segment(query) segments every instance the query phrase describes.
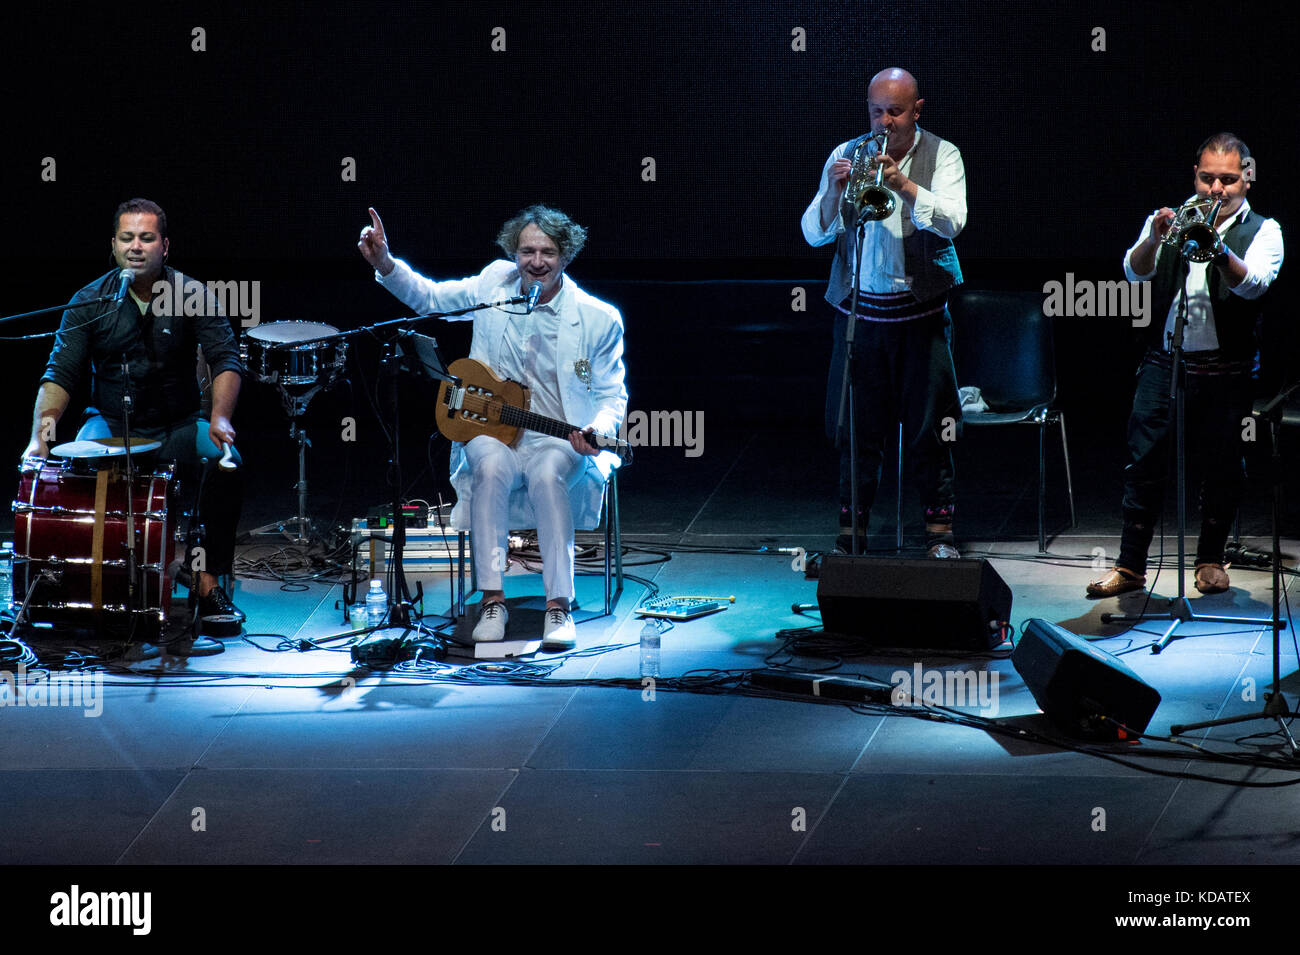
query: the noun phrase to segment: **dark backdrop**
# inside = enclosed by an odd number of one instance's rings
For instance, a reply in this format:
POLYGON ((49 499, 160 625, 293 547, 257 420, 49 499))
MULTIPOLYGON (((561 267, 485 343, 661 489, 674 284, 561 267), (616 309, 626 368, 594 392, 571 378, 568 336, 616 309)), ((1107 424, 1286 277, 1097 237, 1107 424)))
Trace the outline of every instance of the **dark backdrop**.
MULTIPOLYGON (((0 162, 7 188, 6 313, 55 304, 110 266, 107 245, 115 203, 136 194, 157 200, 170 214, 173 265, 204 279, 261 281, 263 321, 310 318, 345 328, 403 312, 371 280, 354 247, 368 204, 381 209, 395 251, 435 277, 466 275, 497 254, 492 241, 501 220, 532 201, 554 202, 590 228, 591 238, 571 274, 624 309, 634 408, 714 407, 720 394, 740 395, 719 426, 749 430, 777 417, 815 426, 828 347, 819 300, 829 257, 804 245, 798 224, 830 149, 865 129, 865 85, 875 71, 896 64, 916 74, 926 101, 920 123, 960 146, 968 174, 969 224, 957 244, 970 283, 1038 289, 1050 278, 1121 278, 1120 259, 1151 209, 1189 195, 1195 145, 1220 128, 1240 134, 1258 158, 1252 205, 1289 226, 1297 199, 1281 173, 1297 154, 1297 127, 1286 114, 1296 86, 1296 35, 1287 6, 1174 3, 1098 4, 755 3, 449 3, 285 4, 240 11, 227 4, 84 8, 34 5, 9 15, 5 77, 9 135, 0 162), (807 386, 795 403, 777 396, 783 378, 807 386), (791 312, 791 289, 807 287, 810 311, 791 312), (642 181, 643 158, 654 157, 657 181, 642 181), (356 182, 340 177, 345 156, 356 160, 356 182), (791 50, 794 29, 806 31, 806 51, 791 50), (504 28, 506 51, 492 51, 494 28, 504 28), (57 179, 42 181, 44 158, 54 158, 57 179), (206 51, 193 51, 193 28, 205 30, 206 51), (1091 49, 1096 28, 1105 29, 1105 51, 1091 49)), ((1059 331, 1062 403, 1110 420, 1118 437, 1128 396, 1129 332, 1121 320, 1065 319, 1059 331)), ((25 443, 29 411, 49 339, 4 344, 11 415, 0 436, 14 458, 25 443)), ((240 412, 241 442, 288 431, 272 395, 248 388, 240 412)), ((1279 330, 1272 375, 1289 376, 1288 286, 1280 282, 1270 314, 1279 330)), ((324 420, 350 410, 368 421, 367 401, 335 396, 312 412, 324 420)), ((465 351, 465 334, 437 332, 453 357, 465 351)), ((7 330, 34 333, 54 326, 50 318, 7 330)), ((328 452, 329 421, 318 422, 318 451, 328 452)))

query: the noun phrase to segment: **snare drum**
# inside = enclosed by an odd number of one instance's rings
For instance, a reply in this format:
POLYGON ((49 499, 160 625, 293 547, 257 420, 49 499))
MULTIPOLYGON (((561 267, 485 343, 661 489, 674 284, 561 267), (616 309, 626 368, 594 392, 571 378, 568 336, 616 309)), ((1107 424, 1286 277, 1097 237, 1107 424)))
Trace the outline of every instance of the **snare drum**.
POLYGON ((310 342, 310 340, 338 334, 340 329, 327 324, 303 321, 279 321, 261 324, 245 330, 241 342, 241 355, 248 371, 260 381, 285 386, 329 385, 343 374, 346 362, 347 340, 310 342), (305 341, 311 343, 295 346, 291 343, 305 341))
MULTIPOLYGON (((58 622, 91 628, 106 614, 124 616, 128 611, 126 534, 127 522, 127 485, 122 471, 106 469, 88 473, 74 471, 71 464, 30 459, 20 468, 20 486, 12 507, 15 513, 14 568, 14 600, 18 606, 42 571, 54 571, 57 582, 41 581, 31 594, 27 618, 35 622, 58 622)), ((168 488, 173 476, 170 469, 162 473, 137 473, 131 489, 137 566, 136 607, 162 627, 170 609, 172 564, 176 550, 168 519, 168 488)))

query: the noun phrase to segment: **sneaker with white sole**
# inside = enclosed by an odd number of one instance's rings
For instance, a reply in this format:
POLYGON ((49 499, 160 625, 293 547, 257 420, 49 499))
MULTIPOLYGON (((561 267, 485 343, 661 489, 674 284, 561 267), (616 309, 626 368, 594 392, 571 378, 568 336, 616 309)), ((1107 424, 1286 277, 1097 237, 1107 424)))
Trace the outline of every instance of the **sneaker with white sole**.
POLYGON ((565 651, 573 649, 576 645, 576 630, 572 617, 568 611, 557 607, 548 607, 545 613, 545 619, 542 644, 542 649, 550 651, 565 651))
POLYGON ((498 601, 484 604, 481 608, 479 619, 473 630, 471 639, 475 642, 499 642, 504 640, 506 623, 508 619, 508 614, 504 602, 498 601))

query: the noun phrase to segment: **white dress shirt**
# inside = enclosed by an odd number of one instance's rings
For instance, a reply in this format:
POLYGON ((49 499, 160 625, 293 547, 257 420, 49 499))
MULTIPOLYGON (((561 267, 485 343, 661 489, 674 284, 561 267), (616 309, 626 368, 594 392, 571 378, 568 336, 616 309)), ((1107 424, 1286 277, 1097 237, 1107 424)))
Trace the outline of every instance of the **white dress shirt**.
MULTIPOLYGON (((1230 292, 1247 300, 1262 297, 1276 277, 1285 256, 1281 227, 1274 219, 1265 219, 1243 257, 1247 270, 1246 278, 1230 292)), ((1184 331, 1184 351, 1189 352, 1218 350, 1219 346, 1209 291, 1209 269, 1214 266, 1211 262, 1190 262, 1185 285, 1187 298, 1187 325, 1184 331)), ((1148 281, 1155 275, 1161 256, 1178 253, 1163 244, 1159 247, 1151 273, 1139 274, 1132 268, 1132 257, 1136 249, 1151 236, 1154 214, 1147 218, 1138 240, 1124 255, 1124 271, 1129 282, 1148 281)), ((1166 317, 1163 342, 1168 343, 1175 332, 1179 308, 1179 296, 1175 293, 1166 317)), ((1221 238, 1236 223, 1251 213, 1248 201, 1243 200, 1241 207, 1216 229, 1221 238)))
MULTIPOLYGON (((861 289, 867 293, 884 294, 910 291, 911 277, 906 275, 903 246, 903 215, 908 214, 917 229, 931 231, 950 239, 955 238, 964 227, 967 215, 964 166, 959 150, 948 141, 940 141, 930 188, 917 187, 917 198, 910 211, 901 196, 893 213, 886 219, 866 223, 861 270, 861 289)), ((836 146, 824 166, 819 190, 801 218, 803 233, 810 246, 819 247, 832 243, 846 230, 839 210, 827 229, 821 226, 821 202, 831 188, 830 175, 833 162, 847 157, 856 138, 836 146)), ((904 176, 910 176, 913 156, 923 136, 930 135, 917 126, 912 145, 897 166, 904 176)))

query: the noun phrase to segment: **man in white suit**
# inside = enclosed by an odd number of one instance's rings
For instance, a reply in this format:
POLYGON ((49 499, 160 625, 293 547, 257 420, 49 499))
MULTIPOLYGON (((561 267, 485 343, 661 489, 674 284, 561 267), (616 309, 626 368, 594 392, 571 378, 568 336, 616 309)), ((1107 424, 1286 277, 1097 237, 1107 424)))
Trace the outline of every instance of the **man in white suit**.
POLYGON ((562 439, 523 430, 512 446, 485 434, 453 447, 451 480, 458 495, 457 510, 468 506, 476 574, 484 594, 473 640, 502 641, 507 617, 502 582, 513 491, 523 491, 522 508, 536 518, 547 603, 543 636, 544 650, 568 650, 576 645, 572 617, 575 515, 590 527, 598 519, 604 482, 616 457, 596 447, 594 435, 614 435, 626 413, 627 395, 623 360, 623 322, 617 309, 580 289, 564 272, 586 241, 586 230, 558 210, 534 204, 504 224, 496 240, 509 259, 494 261, 476 276, 435 283, 390 255, 385 231, 376 210, 370 209, 371 224, 362 230, 358 247, 381 285, 418 313, 450 311, 525 294, 536 300, 533 309, 494 307, 463 316, 474 321, 470 356, 500 376, 530 388, 532 412, 583 426, 562 439))

